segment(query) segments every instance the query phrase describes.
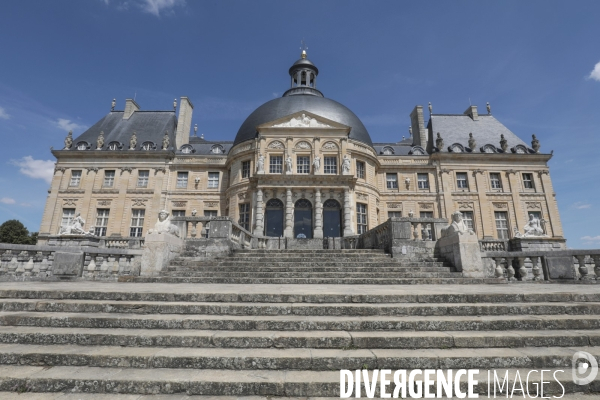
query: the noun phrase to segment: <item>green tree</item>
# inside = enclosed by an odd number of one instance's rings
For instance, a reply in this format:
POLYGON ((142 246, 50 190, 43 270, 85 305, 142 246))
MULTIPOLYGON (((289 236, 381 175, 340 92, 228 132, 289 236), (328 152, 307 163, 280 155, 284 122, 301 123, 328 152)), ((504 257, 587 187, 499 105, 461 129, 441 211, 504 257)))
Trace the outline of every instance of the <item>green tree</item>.
POLYGON ((9 220, 0 225, 0 243, 21 244, 37 244, 37 232, 30 234, 28 230, 20 221, 16 220, 9 220))

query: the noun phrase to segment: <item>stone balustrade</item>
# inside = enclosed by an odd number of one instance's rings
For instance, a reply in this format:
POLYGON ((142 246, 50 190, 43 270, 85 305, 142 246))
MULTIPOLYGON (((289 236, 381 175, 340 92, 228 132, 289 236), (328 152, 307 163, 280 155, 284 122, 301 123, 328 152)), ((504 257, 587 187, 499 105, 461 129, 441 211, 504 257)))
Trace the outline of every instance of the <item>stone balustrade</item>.
POLYGON ((485 239, 480 241, 480 249, 482 252, 493 251, 508 251, 509 247, 508 240, 494 239, 485 239))

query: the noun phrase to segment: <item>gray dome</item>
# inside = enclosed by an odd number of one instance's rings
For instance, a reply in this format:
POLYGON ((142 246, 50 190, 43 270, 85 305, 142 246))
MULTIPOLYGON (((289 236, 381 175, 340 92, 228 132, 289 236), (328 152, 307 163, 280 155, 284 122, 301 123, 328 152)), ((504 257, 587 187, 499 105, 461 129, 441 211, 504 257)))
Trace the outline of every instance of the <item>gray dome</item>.
POLYGON ((260 125, 286 116, 303 110, 323 117, 347 126, 351 127, 349 138, 362 142, 373 147, 372 141, 366 128, 357 116, 350 110, 338 102, 319 96, 307 94, 299 94, 297 95, 290 95, 272 100, 260 106, 253 112, 248 117, 241 126, 237 134, 234 142, 234 146, 242 142, 249 140, 253 140, 257 135, 256 127, 260 125))

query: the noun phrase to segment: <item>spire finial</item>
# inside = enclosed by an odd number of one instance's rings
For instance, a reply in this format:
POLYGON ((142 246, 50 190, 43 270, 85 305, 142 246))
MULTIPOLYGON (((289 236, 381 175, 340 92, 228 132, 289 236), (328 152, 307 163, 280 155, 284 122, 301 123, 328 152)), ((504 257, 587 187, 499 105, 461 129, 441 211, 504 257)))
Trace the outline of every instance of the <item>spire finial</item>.
POLYGON ((490 114, 491 114, 491 107, 489 102, 486 103, 487 113, 490 114))
POLYGON ((428 107, 430 115, 432 114, 432 105, 430 101, 428 104, 428 107))
POLYGON ((306 49, 307 51, 308 49, 308 48, 305 43, 304 39, 301 40, 301 45, 300 49, 302 50, 301 57, 302 59, 306 59, 307 55, 306 49))
POLYGON ((173 105, 174 111, 176 111, 177 105, 177 99, 174 99, 173 105))
POLYGON ((116 106, 116 100, 114 97, 111 104, 111 111, 115 111, 114 110, 116 106))
POLYGON ((194 129, 194 136, 197 136, 198 127, 197 124, 195 124, 194 129))

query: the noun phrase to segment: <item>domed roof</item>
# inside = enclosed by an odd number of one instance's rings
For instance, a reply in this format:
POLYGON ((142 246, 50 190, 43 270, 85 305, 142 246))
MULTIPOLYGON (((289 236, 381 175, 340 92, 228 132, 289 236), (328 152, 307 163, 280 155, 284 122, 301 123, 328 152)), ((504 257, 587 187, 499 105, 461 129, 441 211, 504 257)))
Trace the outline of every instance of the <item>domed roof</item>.
MULTIPOLYGON (((270 101, 262 105, 250 114, 241 126, 234 141, 234 146, 242 142, 254 139, 257 135, 257 127, 261 125, 301 111, 306 111, 350 127, 349 138, 362 142, 373 147, 372 141, 366 128, 357 116, 345 106, 333 100, 325 98, 312 82, 301 82, 284 93, 282 97, 270 101)), ((303 57, 290 68, 290 75, 299 68, 310 68, 318 74, 318 69, 307 58, 303 51, 303 57)))

